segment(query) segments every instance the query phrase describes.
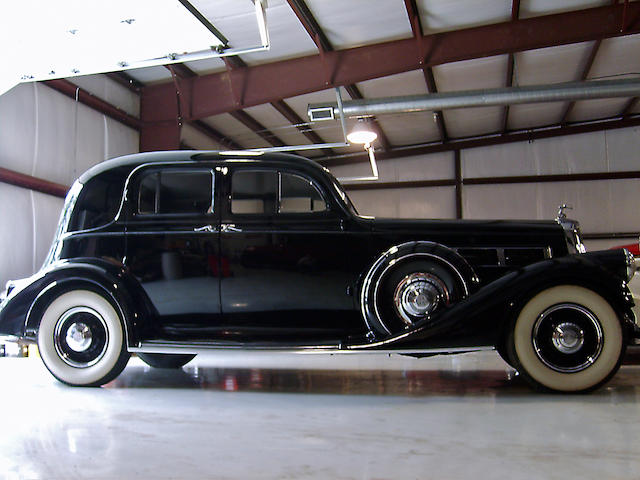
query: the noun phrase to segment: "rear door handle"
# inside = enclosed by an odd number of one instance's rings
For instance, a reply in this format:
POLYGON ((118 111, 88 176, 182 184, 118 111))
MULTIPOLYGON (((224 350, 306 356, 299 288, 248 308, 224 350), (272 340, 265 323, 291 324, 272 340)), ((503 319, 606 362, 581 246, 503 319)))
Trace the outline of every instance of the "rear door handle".
POLYGON ((201 232, 212 233, 216 231, 215 227, 214 227, 211 225, 204 225, 206 226, 198 227, 194 228, 194 232, 201 232))

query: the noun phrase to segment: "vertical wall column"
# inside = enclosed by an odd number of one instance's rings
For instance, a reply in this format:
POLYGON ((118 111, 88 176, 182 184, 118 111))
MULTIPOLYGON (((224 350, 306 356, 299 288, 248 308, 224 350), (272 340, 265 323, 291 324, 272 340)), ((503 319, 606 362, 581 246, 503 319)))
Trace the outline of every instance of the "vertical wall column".
POLYGON ((146 87, 142 89, 140 100, 140 113, 142 124, 140 135, 140 152, 163 150, 176 150, 180 149, 181 128, 184 114, 183 108, 187 101, 184 97, 190 98, 190 95, 185 95, 186 85, 181 85, 177 89, 177 84, 171 83, 152 88, 146 87))

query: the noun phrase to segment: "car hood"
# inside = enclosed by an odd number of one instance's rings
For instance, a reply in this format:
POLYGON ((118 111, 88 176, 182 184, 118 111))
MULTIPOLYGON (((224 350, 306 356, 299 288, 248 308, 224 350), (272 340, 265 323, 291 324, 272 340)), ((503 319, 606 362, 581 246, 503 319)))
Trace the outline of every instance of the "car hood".
POLYGON ((377 233, 390 233, 425 236, 437 242, 441 240, 452 247, 475 246, 479 247, 500 245, 505 246, 550 246, 556 251, 567 251, 566 237, 562 227, 557 221, 531 220, 514 221, 506 220, 433 220, 373 218, 361 217, 357 220, 363 227, 377 233))

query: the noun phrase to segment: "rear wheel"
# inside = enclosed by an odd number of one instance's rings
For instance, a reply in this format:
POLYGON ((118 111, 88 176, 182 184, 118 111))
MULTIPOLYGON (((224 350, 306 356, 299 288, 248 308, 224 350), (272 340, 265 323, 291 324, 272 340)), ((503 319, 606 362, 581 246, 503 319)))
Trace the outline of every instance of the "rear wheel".
POLYGON ((514 360, 519 371, 535 387, 562 392, 586 392, 597 388, 610 379, 619 368, 625 349, 623 328, 615 312, 606 300, 592 290, 573 285, 561 285, 544 290, 529 300, 518 315, 509 341, 510 355, 514 360))
POLYGON ((42 315, 37 338, 40 355, 47 369, 61 382, 74 386, 98 386, 109 382, 119 375, 126 365, 130 355, 126 349, 123 325, 120 317, 110 302, 100 294, 86 290, 73 290, 61 294, 51 301, 42 315))
POLYGON ((148 365, 155 368, 174 369, 178 369, 182 367, 192 360, 197 355, 193 354, 168 354, 146 353, 138 353, 139 358, 148 365))

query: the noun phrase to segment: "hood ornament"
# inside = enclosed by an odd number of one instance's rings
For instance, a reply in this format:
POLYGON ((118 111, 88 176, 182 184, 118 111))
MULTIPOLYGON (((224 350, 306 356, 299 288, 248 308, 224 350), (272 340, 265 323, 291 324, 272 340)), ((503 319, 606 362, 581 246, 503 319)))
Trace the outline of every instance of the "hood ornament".
POLYGON ((561 204, 558 208, 558 210, 556 218, 557 221, 563 220, 567 218, 565 211, 566 210, 571 210, 574 208, 570 205, 564 204, 561 204))

